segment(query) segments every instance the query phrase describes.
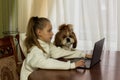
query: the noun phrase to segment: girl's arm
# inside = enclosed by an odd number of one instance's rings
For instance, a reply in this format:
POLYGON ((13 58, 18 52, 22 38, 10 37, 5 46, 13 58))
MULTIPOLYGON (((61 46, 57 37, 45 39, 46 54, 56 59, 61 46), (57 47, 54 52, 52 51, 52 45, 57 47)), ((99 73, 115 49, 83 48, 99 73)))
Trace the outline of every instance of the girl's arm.
POLYGON ((70 63, 70 61, 66 62, 61 61, 51 58, 48 57, 48 59, 46 55, 45 57, 46 54, 41 51, 41 50, 36 47, 35 46, 27 56, 25 60, 26 64, 27 65, 33 68, 49 69, 59 69, 64 70, 62 69, 68 70, 66 69, 71 69, 75 68, 75 63, 70 63))
POLYGON ((56 58, 63 58, 61 57, 68 58, 76 58, 85 57, 87 55, 81 51, 77 50, 75 51, 71 51, 65 50, 59 47, 57 47, 52 44, 50 44, 50 51, 51 57, 56 58))

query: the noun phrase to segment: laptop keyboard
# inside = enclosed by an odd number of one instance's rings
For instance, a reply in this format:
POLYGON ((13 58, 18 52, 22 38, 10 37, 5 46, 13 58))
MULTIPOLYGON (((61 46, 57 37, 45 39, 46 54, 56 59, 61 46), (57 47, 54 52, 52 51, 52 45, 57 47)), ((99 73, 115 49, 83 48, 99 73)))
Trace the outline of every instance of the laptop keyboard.
POLYGON ((91 60, 90 59, 86 59, 88 60, 85 60, 85 65, 88 69, 90 66, 91 60))
POLYGON ((69 60, 72 62, 75 62, 80 60, 84 60, 85 62, 85 66, 82 66, 88 68, 90 67, 91 59, 85 58, 74 58, 69 60))

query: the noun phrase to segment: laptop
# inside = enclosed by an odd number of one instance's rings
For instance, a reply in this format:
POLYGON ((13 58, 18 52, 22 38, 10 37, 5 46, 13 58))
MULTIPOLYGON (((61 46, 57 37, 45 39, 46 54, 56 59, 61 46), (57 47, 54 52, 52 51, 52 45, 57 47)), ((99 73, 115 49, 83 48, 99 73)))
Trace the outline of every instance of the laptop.
POLYGON ((102 49, 103 51, 103 46, 105 38, 104 38, 100 40, 95 43, 93 51, 92 58, 91 59, 85 58, 74 59, 70 61, 72 62, 82 59, 86 60, 85 61, 85 66, 79 67, 76 68, 79 69, 89 69, 93 67, 95 65, 101 61, 100 57, 101 59, 102 49))

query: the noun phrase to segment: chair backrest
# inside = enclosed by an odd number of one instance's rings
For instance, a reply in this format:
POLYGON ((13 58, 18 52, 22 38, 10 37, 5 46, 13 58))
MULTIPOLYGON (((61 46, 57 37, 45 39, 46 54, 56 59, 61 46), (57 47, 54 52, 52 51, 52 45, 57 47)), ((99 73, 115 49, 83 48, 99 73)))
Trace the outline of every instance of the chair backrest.
POLYGON ((0 38, 0 72, 1 76, 0 74, 0 80, 18 80, 18 78, 16 72, 18 59, 15 45, 13 36, 6 36, 2 38, 0 38))
POLYGON ((14 42, 13 37, 14 36, 6 36, 2 38, 0 38, 0 58, 2 58, 13 55, 15 56, 16 65, 17 64, 18 58, 17 59, 17 54, 14 42))
POLYGON ((25 58, 25 57, 21 48, 19 39, 20 37, 18 33, 15 37, 17 39, 19 48, 20 48, 20 51, 22 60, 26 59, 25 58))

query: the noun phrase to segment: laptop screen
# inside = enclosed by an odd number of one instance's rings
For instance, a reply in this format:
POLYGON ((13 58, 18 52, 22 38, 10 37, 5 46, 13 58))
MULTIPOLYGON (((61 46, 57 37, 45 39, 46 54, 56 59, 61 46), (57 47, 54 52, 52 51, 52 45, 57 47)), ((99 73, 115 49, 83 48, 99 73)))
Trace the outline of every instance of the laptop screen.
POLYGON ((105 38, 104 38, 100 40, 95 43, 93 51, 92 61, 91 62, 91 66, 92 66, 98 62, 100 61, 100 59, 102 52, 104 41, 105 38))

